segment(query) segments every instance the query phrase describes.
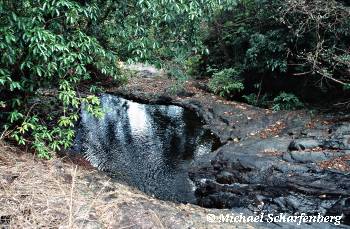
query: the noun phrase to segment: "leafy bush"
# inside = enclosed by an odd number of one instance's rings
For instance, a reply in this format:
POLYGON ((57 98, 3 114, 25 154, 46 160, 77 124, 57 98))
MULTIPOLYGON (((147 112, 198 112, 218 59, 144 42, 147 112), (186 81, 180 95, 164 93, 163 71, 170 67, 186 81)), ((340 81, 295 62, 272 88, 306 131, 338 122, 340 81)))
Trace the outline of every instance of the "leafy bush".
POLYGON ((229 96, 239 92, 243 90, 244 86, 242 82, 239 78, 239 73, 236 69, 232 68, 227 68, 213 74, 212 78, 209 83, 209 87, 214 93, 218 94, 223 97, 229 96))
POLYGON ((240 77, 244 79, 245 93, 250 94, 257 94, 260 89, 256 90, 252 85, 263 81, 261 91, 265 93, 271 93, 275 95, 284 90, 290 91, 301 96, 305 96, 305 92, 320 91, 330 97, 334 94, 339 94, 346 97, 341 88, 350 83, 350 52, 349 48, 350 38, 350 7, 341 1, 333 0, 328 1, 320 0, 307 1, 303 0, 263 0, 239 0, 230 7, 218 10, 215 18, 210 22, 205 30, 209 32, 204 41, 209 50, 209 55, 204 57, 206 67, 214 67, 218 69, 234 68, 241 69, 240 77))
POLYGON ((74 136, 73 126, 78 117, 78 112, 81 104, 86 103, 88 109, 96 115, 100 115, 98 98, 94 96, 82 97, 77 95, 76 87, 83 81, 92 80, 93 76, 89 70, 90 66, 95 65, 100 73, 118 78, 118 70, 114 65, 116 58, 112 53, 104 49, 95 38, 88 36, 82 29, 83 25, 96 18, 97 14, 97 5, 82 6, 72 1, 19 1, 15 2, 5 1, 0 4, 1 31, 0 46, 1 53, 0 68, 0 79, 2 111, 0 119, 6 123, 4 129, 9 130, 8 134, 20 144, 29 143, 38 153, 40 157, 49 158, 49 151, 54 151, 69 147, 74 136), (56 87, 54 104, 60 104, 55 117, 50 117, 40 112, 45 102, 34 99, 41 95, 41 91, 50 90, 56 87))
POLYGON ((201 67, 203 64, 202 56, 200 55, 193 55, 195 56, 191 56, 185 61, 186 71, 187 74, 190 75, 197 77, 199 77, 203 70, 202 71, 201 67))
POLYGON ((304 106, 302 102, 293 94, 289 93, 282 92, 276 97, 275 97, 273 101, 273 105, 272 109, 276 111, 283 110, 295 110, 303 107, 304 106))
POLYGON ((262 107, 266 107, 266 108, 270 105, 269 98, 270 100, 270 95, 266 94, 260 96, 256 95, 258 94, 252 93, 248 95, 243 95, 242 97, 245 101, 246 102, 251 105, 262 107))
POLYGON ((99 99, 93 94, 101 90, 99 86, 106 81, 110 83, 120 83, 125 80, 117 65, 119 60, 148 61, 159 64, 164 60, 170 61, 182 50, 186 52, 201 52, 201 42, 198 38, 199 24, 203 19, 203 15, 209 15, 217 5, 212 1, 183 1, 178 3, 157 0, 147 1, 139 0, 135 1, 93 0, 86 1, 76 0, 36 0, 10 1, 0 1, 0 122, 2 129, 1 137, 11 137, 21 144, 27 144, 33 147, 40 157, 50 158, 50 152, 69 147, 74 137, 73 127, 79 116, 79 110, 83 107, 96 116, 102 115, 99 105, 99 99), (87 89, 84 94, 78 89, 82 86, 87 89))

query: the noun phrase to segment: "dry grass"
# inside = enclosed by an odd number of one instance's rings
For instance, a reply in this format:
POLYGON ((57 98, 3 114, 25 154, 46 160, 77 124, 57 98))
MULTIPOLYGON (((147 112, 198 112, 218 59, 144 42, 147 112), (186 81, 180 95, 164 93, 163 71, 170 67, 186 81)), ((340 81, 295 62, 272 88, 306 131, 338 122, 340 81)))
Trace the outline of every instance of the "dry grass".
POLYGON ((0 228, 84 228, 88 227, 93 228, 102 227, 104 221, 110 223, 110 220, 102 217, 108 215, 108 206, 104 203, 102 194, 109 194, 103 190, 111 185, 108 179, 103 179, 104 184, 101 186, 100 180, 96 183, 101 187, 90 187, 85 178, 96 171, 87 170, 65 162, 60 159, 54 159, 50 161, 44 161, 36 159, 33 155, 21 152, 17 149, 0 142, 0 228))
POLYGON ((85 201, 74 194, 74 183, 77 170, 72 168, 69 172, 62 176, 65 168, 60 168, 55 160, 51 162, 37 161, 32 155, 19 153, 7 146, 0 146, 0 206, 0 215, 4 220, 1 221, 3 227, 16 228, 32 228, 45 227, 49 228, 66 227, 73 228, 73 224, 74 210, 78 207, 76 203, 82 203, 85 201))
MULTIPOLYGON (((78 166, 58 158, 48 161, 36 159, 32 154, 23 152, 0 141, 0 228, 105 228, 215 228, 228 228, 225 224, 216 225, 206 223, 206 213, 218 214, 220 210, 211 210, 192 205, 186 205, 157 200, 125 185, 112 181, 106 176, 94 170, 78 166)), ((241 225, 246 228, 251 225, 241 225)))

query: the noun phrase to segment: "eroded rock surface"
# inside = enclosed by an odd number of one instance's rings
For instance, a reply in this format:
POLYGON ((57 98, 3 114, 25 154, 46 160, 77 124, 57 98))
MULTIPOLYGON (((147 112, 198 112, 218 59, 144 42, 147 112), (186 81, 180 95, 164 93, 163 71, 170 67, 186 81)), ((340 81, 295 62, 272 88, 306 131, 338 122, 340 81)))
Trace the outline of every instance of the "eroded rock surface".
POLYGON ((349 173, 350 163, 350 153, 347 146, 349 139, 347 134, 350 129, 348 124, 339 124, 325 129, 325 135, 307 139, 303 135, 274 137, 265 139, 255 138, 248 139, 239 143, 228 143, 215 152, 215 156, 211 160, 210 165, 206 164, 202 166, 198 165, 191 170, 191 176, 197 185, 196 195, 200 205, 208 207, 225 208, 245 207, 257 212, 287 212, 291 214, 304 212, 311 214, 321 213, 331 215, 344 215, 344 222, 349 223, 350 211, 350 177, 349 173), (339 161, 336 167, 332 166, 331 162, 343 157, 343 161, 339 161), (203 176, 204 171, 212 171, 208 176, 203 176))
MULTIPOLYGON (((146 81, 135 77, 126 87, 110 89, 110 92, 138 101, 162 104, 175 104, 196 111, 205 120, 207 127, 220 138, 223 146, 212 154, 206 155, 194 164, 189 175, 196 185, 196 194, 199 205, 211 208, 243 208, 251 211, 271 213, 285 212, 291 214, 305 213, 312 214, 344 215, 343 223, 349 223, 350 201, 350 165, 349 161, 350 125, 347 119, 349 114, 311 115, 304 111, 286 112, 273 112, 269 110, 257 108, 241 103, 224 100, 207 92, 198 87, 198 82, 188 81, 185 86, 186 94, 170 94, 168 89, 173 81, 169 79, 157 78, 146 81)), ((202 86, 206 83, 200 82, 202 86)))

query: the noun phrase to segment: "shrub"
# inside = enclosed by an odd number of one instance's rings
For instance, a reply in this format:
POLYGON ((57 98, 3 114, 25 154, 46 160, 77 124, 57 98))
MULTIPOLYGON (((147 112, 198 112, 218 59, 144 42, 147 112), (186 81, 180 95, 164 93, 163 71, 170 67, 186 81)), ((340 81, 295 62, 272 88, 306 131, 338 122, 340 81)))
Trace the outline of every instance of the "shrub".
MULTIPOLYGON (((341 88, 350 83, 350 52, 349 48, 350 38, 350 7, 341 1, 333 0, 328 1, 320 0, 307 1, 303 0, 239 0, 229 8, 224 8, 218 11, 216 17, 208 24, 209 32, 204 41, 209 50, 209 55, 205 57, 205 65, 220 69, 233 68, 238 68, 242 70, 240 75, 244 80, 245 87, 248 93, 258 94, 258 90, 251 87, 264 79, 261 92, 277 94, 285 89, 303 97, 305 91, 319 91, 328 95, 338 94, 346 96, 341 88)), ((313 98, 317 99, 318 95, 313 98)))
POLYGON ((83 29, 87 22, 97 19, 97 6, 88 4, 83 6, 73 1, 62 1, 40 1, 7 1, 0 3, 0 30, 2 35, 0 39, 0 90, 2 109, 0 120, 5 122, 4 131, 9 130, 8 135, 14 139, 20 144, 29 144, 34 148, 40 157, 50 158, 50 151, 56 151, 70 146, 74 136, 73 127, 78 118, 78 114, 81 104, 85 103, 87 109, 97 116, 101 114, 99 107, 99 101, 97 97, 92 95, 85 97, 81 97, 77 94, 76 87, 83 81, 93 80, 98 81, 91 69, 96 73, 112 76, 117 80, 118 76, 118 70, 115 65, 115 55, 105 49, 101 45, 94 37, 90 37, 83 29), (53 95, 52 104, 48 104, 41 95, 49 92, 51 89, 53 95))
POLYGON ((239 77, 239 71, 233 68, 228 68, 214 73, 209 83, 209 87, 214 93, 218 94, 223 97, 230 96, 231 96, 243 90, 244 86, 240 78, 239 77))
POLYGON ((276 111, 283 110, 295 110, 303 107, 304 106, 302 102, 300 101, 298 97, 293 94, 289 93, 281 92, 278 96, 274 98, 273 102, 273 106, 272 109, 276 111))
POLYGON ((201 76, 199 75, 203 72, 203 68, 202 70, 201 67, 203 64, 202 56, 200 55, 194 55, 187 58, 187 60, 185 61, 186 73, 189 75, 194 76, 197 78, 201 76))
POLYGON ((267 108, 270 104, 269 100, 271 96, 267 94, 265 94, 258 96, 257 94, 253 93, 252 93, 248 95, 243 95, 242 97, 245 101, 246 102, 251 105, 262 107, 266 107, 267 108))

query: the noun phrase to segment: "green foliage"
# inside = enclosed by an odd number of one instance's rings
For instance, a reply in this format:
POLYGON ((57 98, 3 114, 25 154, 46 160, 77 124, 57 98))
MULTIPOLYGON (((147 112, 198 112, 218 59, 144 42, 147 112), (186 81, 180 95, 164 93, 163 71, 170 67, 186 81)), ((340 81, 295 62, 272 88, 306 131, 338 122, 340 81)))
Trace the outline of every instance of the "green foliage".
POLYGON ((210 18, 213 13, 220 7, 227 5, 235 1, 233 0, 194 0, 190 1, 158 0, 136 0, 132 1, 96 0, 91 0, 100 7, 101 14, 99 16, 97 21, 91 24, 90 30, 97 38, 115 51, 121 60, 125 61, 148 62, 161 66, 173 58, 178 56, 179 52, 188 51, 195 53, 204 53, 205 49, 200 38, 201 30, 201 24, 210 18))
POLYGON ((243 90, 244 86, 240 78, 239 77, 239 71, 233 68, 228 68, 214 73, 209 83, 209 87, 214 93, 218 94, 223 97, 229 96, 239 92, 243 90))
POLYGON ((198 77, 201 73, 200 68, 203 63, 202 56, 200 55, 194 55, 188 58, 187 59, 185 63, 186 69, 186 73, 189 75, 198 77))
POLYGON ((349 48, 350 38, 350 7, 337 0, 326 1, 320 0, 309 1, 297 0, 286 1, 282 0, 270 0, 266 1, 256 0, 239 0, 230 7, 218 10, 216 15, 203 30, 204 42, 209 50, 209 55, 202 58, 206 60, 205 65, 216 69, 236 68, 241 70, 240 77, 245 79, 245 89, 249 88, 248 93, 258 94, 260 89, 256 90, 250 86, 260 82, 261 77, 265 79, 262 85, 262 91, 275 94, 282 90, 288 90, 303 96, 301 85, 307 88, 319 88, 326 93, 337 90, 350 83, 350 52, 349 48), (294 85, 290 83, 297 80, 300 82, 294 85))
POLYGON ((210 23, 210 32, 205 43, 209 45, 210 54, 208 64, 223 68, 230 66, 239 66, 245 71, 263 72, 286 71, 287 67, 287 61, 286 57, 287 45, 286 31, 278 27, 280 23, 273 19, 277 12, 278 1, 268 1, 242 0, 230 9, 226 9, 222 11, 218 12, 218 16, 210 23))
POLYGON ((74 136, 73 127, 78 118, 78 111, 81 103, 88 103, 93 113, 99 114, 97 100, 95 96, 84 98, 77 95, 76 87, 83 81, 94 79, 88 67, 92 65, 96 66, 101 73, 118 78, 118 70, 115 65, 116 58, 114 54, 103 48, 96 39, 87 35, 84 28, 88 22, 96 20, 98 7, 94 4, 81 6, 78 2, 62 0, 58 1, 1 1, 0 6, 0 28, 1 32, 0 45, 1 58, 0 63, 0 77, 2 105, 1 120, 6 123, 7 129, 12 131, 8 134, 20 144, 29 143, 36 151, 40 157, 49 158, 50 152, 69 147, 74 136), (40 112, 40 107, 45 101, 32 102, 40 95, 40 90, 47 90, 51 88, 56 88, 55 104, 60 104, 60 110, 56 115, 54 123, 51 117, 44 115, 40 112))
POLYGON ((345 89, 343 90, 350 90, 350 84, 345 84, 343 88, 345 89))
POLYGON ((185 91, 185 81, 184 81, 180 79, 178 79, 177 81, 168 88, 168 92, 173 95, 175 95, 181 93, 185 91))
POLYGON ((102 90, 98 85, 107 80, 118 83, 125 82, 125 74, 118 69, 118 61, 129 60, 151 62, 159 65, 169 62, 181 53, 204 53, 205 51, 199 38, 200 28, 199 24, 204 21, 203 16, 213 14, 220 1, 199 0, 189 1, 137 0, 133 1, 95 0, 84 1, 76 0, 35 0, 11 1, 5 0, 0 2, 0 121, 7 136, 11 137, 21 144, 28 144, 34 148, 40 157, 49 158, 51 152, 70 147, 74 136, 73 127, 78 118, 79 111, 82 107, 98 117, 102 115, 97 97, 92 95, 102 90), (79 93, 79 87, 83 84, 88 87, 89 95, 79 93))
POLYGON ((255 106, 264 107, 269 107, 270 103, 271 102, 269 100, 271 96, 267 94, 264 94, 260 96, 254 93, 252 93, 248 95, 243 95, 242 97, 245 101, 246 102, 251 105, 255 106))
POLYGON ((298 97, 293 94, 289 93, 281 92, 278 96, 274 98, 273 103, 273 105, 272 109, 276 111, 283 110, 295 110, 304 107, 303 103, 300 101, 298 97))

